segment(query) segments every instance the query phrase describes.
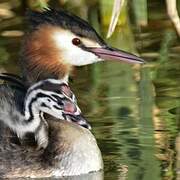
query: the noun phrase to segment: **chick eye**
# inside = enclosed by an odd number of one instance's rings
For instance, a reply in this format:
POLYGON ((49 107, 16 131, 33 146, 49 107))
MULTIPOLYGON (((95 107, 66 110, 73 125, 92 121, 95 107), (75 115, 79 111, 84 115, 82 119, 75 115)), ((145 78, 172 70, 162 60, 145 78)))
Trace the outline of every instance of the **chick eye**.
POLYGON ((78 38, 73 38, 72 41, 73 44, 77 46, 81 44, 81 40, 78 38))

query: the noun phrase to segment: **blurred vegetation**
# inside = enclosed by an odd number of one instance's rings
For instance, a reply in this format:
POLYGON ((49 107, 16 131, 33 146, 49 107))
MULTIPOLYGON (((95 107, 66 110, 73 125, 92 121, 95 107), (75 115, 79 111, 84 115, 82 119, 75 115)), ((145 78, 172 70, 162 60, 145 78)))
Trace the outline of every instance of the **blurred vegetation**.
POLYGON ((1 49, 0 47, 0 53, 1 57, 0 60, 0 64, 6 64, 7 63, 9 58, 9 54, 6 50, 6 49, 2 47, 1 49))
POLYGON ((48 7, 48 4, 49 0, 28 0, 28 5, 33 9, 40 9, 40 10, 48 7))
MULTIPOLYGON (((142 68, 138 65, 131 67, 125 64, 110 63, 98 64, 77 69, 76 73, 80 80, 72 82, 73 90, 77 96, 83 111, 89 118, 94 126, 94 131, 104 155, 105 165, 105 176, 109 177, 113 174, 114 179, 120 174, 121 164, 128 164, 128 178, 131 179, 174 179, 176 176, 176 171, 175 164, 180 164, 176 155, 175 146, 179 145, 176 139, 180 130, 180 63, 179 59, 180 55, 180 47, 179 38, 175 29, 168 16, 165 2, 154 0, 150 1, 144 0, 139 0, 127 1, 122 5, 115 31, 107 41, 114 46, 133 53, 139 53, 148 63, 142 68)), ((19 56, 19 49, 24 31, 24 15, 27 7, 38 10, 48 7, 61 7, 70 11, 89 21, 98 32, 105 38, 112 18, 112 10, 114 5, 114 1, 106 0, 33 0, 0 0, 0 64, 3 71, 16 72, 18 68, 17 63, 19 56)), ((180 0, 177 1, 179 8, 180 0)))

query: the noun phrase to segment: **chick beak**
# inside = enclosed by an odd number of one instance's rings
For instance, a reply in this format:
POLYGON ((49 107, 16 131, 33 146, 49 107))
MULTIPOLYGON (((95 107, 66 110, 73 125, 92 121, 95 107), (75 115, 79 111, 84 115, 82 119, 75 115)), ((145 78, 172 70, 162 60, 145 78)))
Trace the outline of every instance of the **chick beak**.
POLYGON ((82 115, 77 115, 67 114, 66 117, 69 121, 73 122, 81 126, 90 130, 92 129, 91 126, 87 121, 82 115))
POLYGON ((111 60, 122 61, 130 63, 137 63, 141 64, 146 62, 145 61, 139 57, 130 53, 114 48, 112 47, 105 46, 101 47, 89 47, 88 50, 89 51, 93 53, 101 59, 107 59, 111 60))

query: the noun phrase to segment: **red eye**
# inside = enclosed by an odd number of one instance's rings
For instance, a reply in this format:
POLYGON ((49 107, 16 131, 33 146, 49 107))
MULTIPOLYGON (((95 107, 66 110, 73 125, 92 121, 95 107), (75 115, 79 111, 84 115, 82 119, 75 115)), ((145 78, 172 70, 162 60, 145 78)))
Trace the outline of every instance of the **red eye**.
POLYGON ((72 38, 72 43, 77 46, 78 45, 82 44, 81 43, 81 40, 78 38, 74 38, 73 40, 72 38))

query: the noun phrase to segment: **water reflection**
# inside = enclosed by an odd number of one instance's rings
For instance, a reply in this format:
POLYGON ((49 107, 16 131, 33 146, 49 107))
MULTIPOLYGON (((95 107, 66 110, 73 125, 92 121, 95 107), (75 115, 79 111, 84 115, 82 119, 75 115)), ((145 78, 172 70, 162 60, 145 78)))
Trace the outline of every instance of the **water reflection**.
MULTIPOLYGON (((97 137, 98 143, 103 154, 105 166, 105 175, 104 179, 119 179, 127 178, 131 180, 138 179, 153 180, 162 178, 170 179, 174 178, 177 171, 177 180, 179 177, 180 162, 179 141, 180 121, 180 88, 179 84, 180 80, 180 65, 179 61, 180 47, 177 37, 169 22, 166 18, 163 5, 159 2, 152 1, 147 9, 155 14, 150 13, 149 24, 146 28, 134 30, 129 21, 123 21, 123 22, 109 41, 113 46, 133 52, 139 51, 142 56, 149 62, 143 68, 139 66, 130 66, 126 64, 108 63, 101 63, 77 69, 71 85, 78 98, 81 109, 91 122, 95 136, 97 137)), ((22 32, 22 15, 24 12, 23 6, 19 6, 15 13, 8 7, 9 14, 1 12, 0 17, 1 24, 0 29, 0 52, 1 56, 0 61, 1 65, 0 69, 4 71, 13 72, 18 72, 18 67, 13 65, 17 63, 21 37, 17 37, 3 36, 10 30, 17 30, 22 32)), ((101 9, 101 19, 104 24, 107 25, 106 11, 108 8, 102 0, 100 4, 94 1, 87 6, 86 3, 80 4, 74 8, 70 1, 71 6, 66 4, 65 7, 69 8, 71 11, 78 12, 85 18, 89 17, 96 29, 105 35, 107 28, 98 23, 98 10, 101 9)), ((127 15, 127 10, 125 10, 125 18, 127 15)))

